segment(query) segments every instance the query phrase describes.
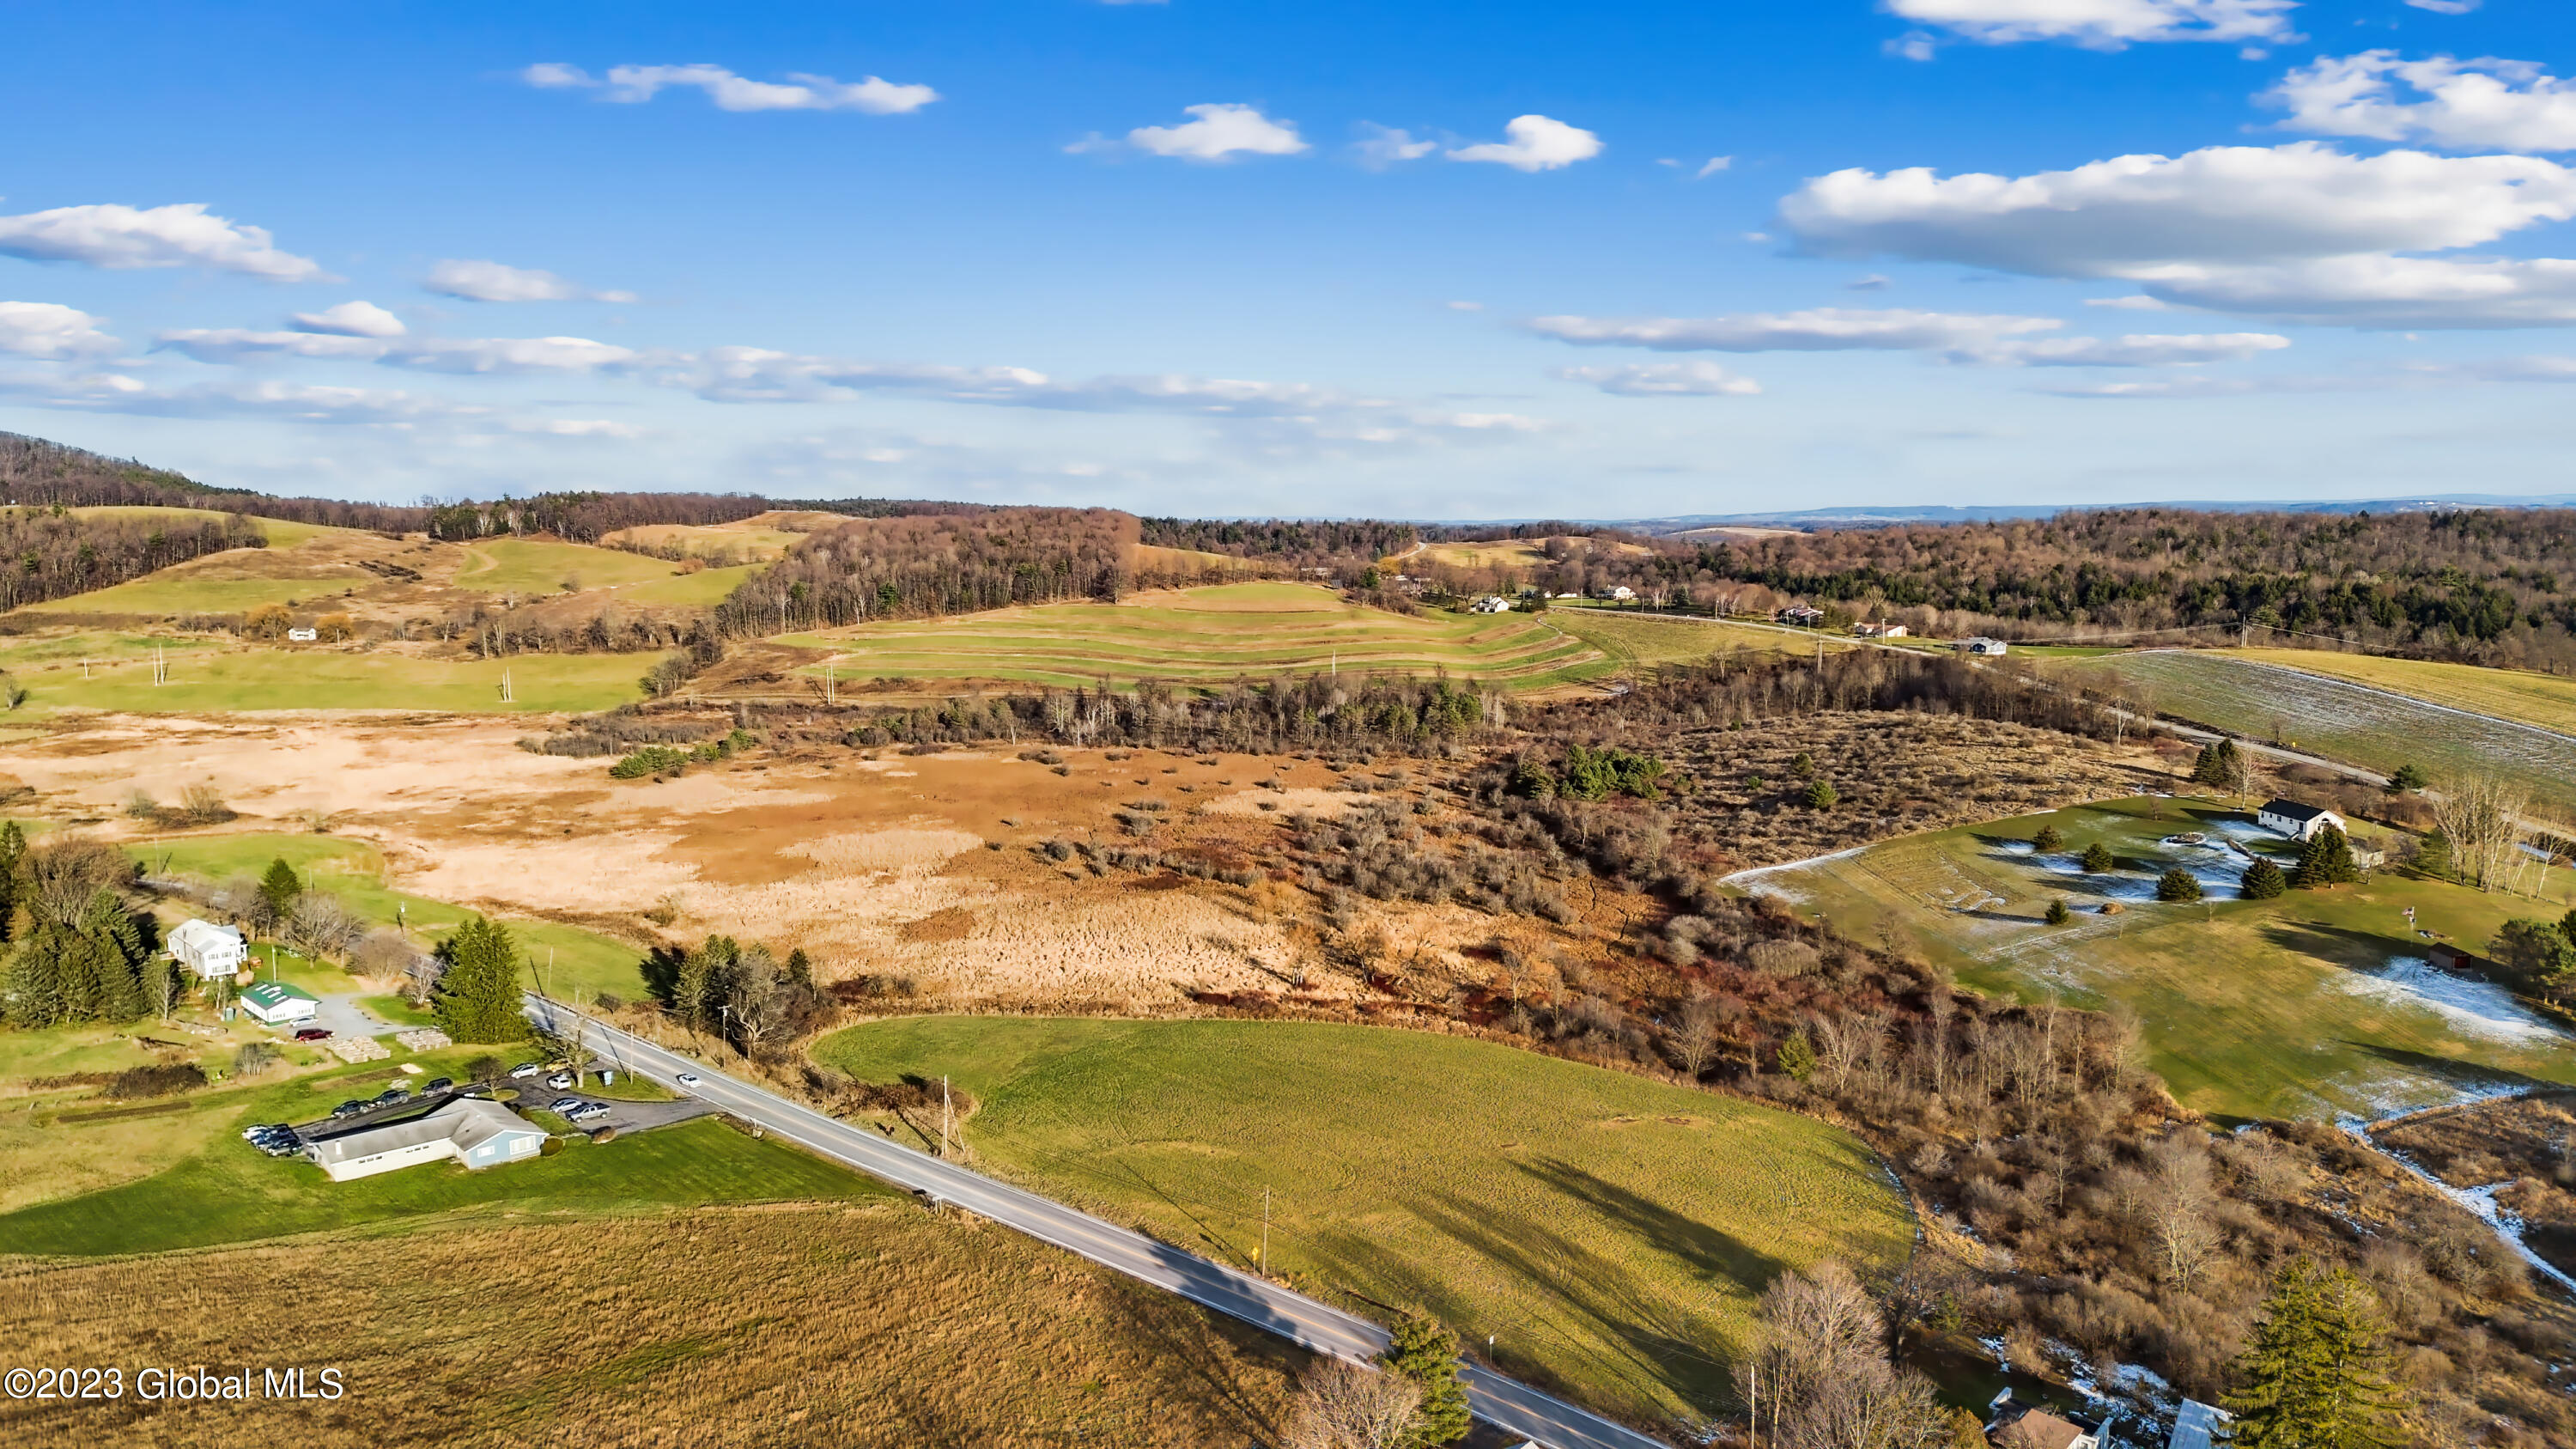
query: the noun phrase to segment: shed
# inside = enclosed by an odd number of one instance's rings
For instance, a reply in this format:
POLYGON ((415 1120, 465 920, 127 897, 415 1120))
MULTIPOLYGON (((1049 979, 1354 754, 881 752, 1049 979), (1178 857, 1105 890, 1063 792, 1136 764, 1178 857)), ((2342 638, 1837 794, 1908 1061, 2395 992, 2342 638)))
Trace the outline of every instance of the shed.
POLYGON ((2193 1400, 2185 1400, 2179 1409, 2168 1449, 2213 1449, 2214 1430, 2233 1419, 2225 1410, 2193 1400))
POLYGON ((1978 635, 1962 641, 1958 647, 1968 654, 1978 656, 2002 656, 2008 653, 2008 644, 2004 641, 1978 635))
POLYGON ((243 989, 238 999, 241 1008, 255 1019, 272 1026, 288 1025, 313 1018, 319 1011, 319 999, 311 993, 291 984, 277 981, 261 981, 243 989))
POLYGON ((1999 1449, 2099 1449, 2100 1439, 2098 1426, 2035 1407, 2008 1407, 1987 1429, 1988 1441, 1999 1449))
POLYGON ((1903 624, 1864 622, 1853 625, 1853 632, 1857 637, 1872 638, 1903 638, 1909 635, 1909 628, 1903 624))
POLYGON ((1812 606, 1794 605, 1777 610, 1774 617, 1776 622, 1803 627, 1813 627, 1821 625, 1825 618, 1825 612, 1812 606))
POLYGON ((212 980, 236 975, 248 961, 247 941, 237 928, 215 924, 198 918, 191 918, 172 931, 168 939, 170 955, 202 980, 212 980))
POLYGON ((2348 826, 2340 816, 2329 810, 2277 797, 2263 804, 2256 813, 2258 822, 2263 828, 2305 842, 2329 825, 2349 836, 2348 826))
POLYGON ((305 1154, 334 1181, 345 1181, 451 1158, 477 1170, 539 1155, 547 1134, 498 1103, 476 1098, 458 1098, 422 1116, 380 1127, 362 1128, 311 1143, 305 1154))

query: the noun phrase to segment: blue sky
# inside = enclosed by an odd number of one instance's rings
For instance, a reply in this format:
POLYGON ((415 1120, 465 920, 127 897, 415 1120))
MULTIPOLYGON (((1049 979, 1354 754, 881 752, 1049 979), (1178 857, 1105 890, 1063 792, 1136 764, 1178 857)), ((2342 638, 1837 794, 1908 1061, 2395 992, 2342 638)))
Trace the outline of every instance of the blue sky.
POLYGON ((2541 0, 1817 0, 1808 4, 1418 5, 1143 3, 186 6, 94 3, 14 6, 0 60, 0 424, 246 487, 393 500, 599 486, 1084 503, 1207 515, 1644 516, 1826 505, 2565 493, 2576 336, 2576 17, 2541 0))

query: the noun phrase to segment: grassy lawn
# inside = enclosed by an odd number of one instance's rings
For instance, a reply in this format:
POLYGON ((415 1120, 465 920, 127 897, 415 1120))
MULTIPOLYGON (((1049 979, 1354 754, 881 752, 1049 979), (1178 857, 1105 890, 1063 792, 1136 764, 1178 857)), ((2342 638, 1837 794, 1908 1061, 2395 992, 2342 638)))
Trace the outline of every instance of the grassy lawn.
MULTIPOLYGON (((2152 692, 2154 707, 2167 714, 2261 741, 2278 743, 2384 773, 2411 762, 2440 779, 2494 771, 2529 789, 2536 798, 2562 808, 2576 808, 2576 740, 2517 723, 2462 712, 2480 707, 2475 692, 2442 699, 2447 709, 2380 692, 2391 684, 2364 689, 2311 671, 2310 660, 2345 661, 2353 657, 2275 651, 2300 662, 2293 670, 2229 652, 2157 650, 2054 663, 2048 667, 2078 678, 2114 675, 2152 692)), ((2520 681, 2539 676, 2503 675, 2499 679, 2520 681)))
MULTIPOLYGON (((1096 684, 1103 676, 1122 686, 1144 678, 1206 685, 1283 673, 1387 671, 1426 674, 1443 669, 1461 681, 1521 689, 1612 671, 1617 661, 1529 615, 1395 614, 1346 604, 1328 591, 1299 584, 1260 582, 1142 595, 1127 604, 1068 603, 786 636, 783 643, 834 651, 830 666, 841 678, 984 679, 1064 686, 1096 684)), ((824 664, 805 671, 820 678, 824 664)))
POLYGON ((162 616, 239 613, 267 604, 300 605, 323 611, 347 590, 367 588, 376 582, 374 575, 348 565, 332 576, 299 578, 208 578, 167 569, 111 587, 24 606, 21 612, 162 616))
POLYGON ((28 682, 40 684, 42 673, 66 671, 78 680, 86 664, 90 669, 151 659, 157 645, 166 657, 224 648, 223 640, 193 635, 158 636, 142 633, 105 630, 79 630, 61 633, 0 640, 0 669, 37 676, 28 682))
MULTIPOLYGON (((699 1120, 599 1144, 572 1139, 559 1154, 476 1172, 441 1163, 336 1184, 299 1159, 271 1159, 227 1132, 187 1159, 141 1180, 0 1215, 0 1242, 29 1255, 89 1256, 156 1252, 265 1239, 381 1221, 504 1206, 516 1214, 555 1211, 612 1212, 697 1204, 881 1197, 893 1192, 849 1171, 771 1141, 754 1139, 713 1120, 699 1120)), ((319 1100, 307 1082, 238 1095, 246 1107, 231 1122, 310 1115, 319 1100)))
POLYGON ((505 538, 465 544, 468 561, 454 578, 455 587, 495 594, 542 595, 566 592, 568 584, 580 589, 646 583, 673 578, 676 565, 639 554, 578 544, 533 539, 505 538))
MULTIPOLYGON (((222 511, 151 505, 102 505, 75 508, 70 511, 79 517, 163 520, 188 523, 219 522, 234 516, 222 511)), ((324 526, 253 516, 246 520, 258 527, 272 549, 294 548, 317 536, 345 531, 324 526)))
MULTIPOLYGON (((2160 842, 2185 831, 2255 840, 2249 818, 2215 802, 2136 799, 1909 837, 1850 855, 1735 879, 1803 903, 1864 940, 1890 925, 1975 986, 2036 1000, 2053 993, 2073 1005, 2128 1008, 2141 1018, 2152 1063, 2188 1107, 2227 1116, 2372 1114, 2453 1099, 2464 1086, 2533 1079, 2576 1083, 2572 1042, 2495 988, 2421 966, 2428 945, 2402 915, 2414 905, 2421 927, 2477 951, 2509 916, 2557 916, 2565 904, 2482 894, 2462 886, 2383 871, 2363 884, 2251 902, 2236 899, 2233 884, 2245 858, 2160 842), (2207 882, 2211 899, 2197 906, 2153 902, 2153 878, 2171 864, 2184 864, 2207 882), (2112 848, 2120 868, 2107 876, 2084 876, 2072 858, 2097 839, 2112 848), (2036 859, 2027 844, 2041 824, 2054 824, 2068 841, 2065 853, 2036 859), (2062 898, 2076 911, 2069 925, 2049 928, 2041 918, 2050 900, 2062 898), (2125 907, 2118 915, 2097 913, 2105 900, 2125 907)), ((2571 884, 2559 871, 2552 892, 2571 884)))
POLYGON ((1726 1357, 1745 1343, 1754 1294, 1781 1270, 1832 1255, 1866 1268, 1903 1255, 1912 1233, 1902 1202, 1859 1141, 1821 1123, 1739 1101, 1480 1042, 1365 1027, 1301 1023, 909 1018, 851 1027, 818 1043, 816 1057, 869 1080, 948 1074, 982 1101, 965 1135, 985 1165, 1219 1259, 1249 1266, 1261 1244, 1264 1188, 1271 1189, 1269 1241, 1273 1272, 1362 1310, 1419 1301, 1471 1340, 1495 1333, 1503 1366, 1613 1409, 1662 1417, 1713 1409, 1726 1395, 1726 1357))
POLYGON ((319 646, 300 649, 252 648, 201 651, 170 659, 167 684, 152 685, 148 646, 82 678, 78 657, 47 671, 20 675, 32 692, 31 707, 68 707, 141 712, 190 712, 346 709, 396 709, 475 713, 581 712, 608 708, 641 696, 640 678, 652 659, 639 655, 525 655, 503 660, 435 660, 385 652, 357 652, 319 646), (499 689, 505 672, 511 678, 513 700, 502 702, 499 689))
MULTIPOLYGON (((1741 648, 1771 654, 1811 656, 1815 648, 1814 641, 1779 632, 1715 621, 1629 616, 1603 610, 1556 607, 1540 617, 1627 666, 1701 662, 1725 650, 1741 648)), ((1846 641, 1828 640, 1828 647, 1838 652, 1853 646, 1846 641)))
MULTIPOLYGON (((238 834, 183 836, 134 844, 130 849, 156 873, 174 872, 213 882, 263 873, 273 859, 283 858, 317 888, 330 890, 373 923, 391 925, 399 919, 422 942, 438 940, 472 914, 457 906, 394 890, 386 884, 384 860, 374 847, 362 841, 324 835, 238 834)), ((643 995, 638 949, 607 937, 556 922, 510 918, 505 922, 531 961, 531 985, 542 975, 547 990, 570 1001, 589 1001, 604 990, 631 1000, 643 995)), ((337 968, 304 966, 298 979, 298 958, 282 952, 286 976, 316 990, 351 991, 356 984, 337 968)), ((255 949, 264 962, 270 950, 264 943, 255 949)), ((380 1009, 388 1021, 402 1018, 380 1009)))
POLYGON ((2461 709, 2576 735, 2576 679, 2533 672, 2315 650, 2253 649, 2231 652, 2232 656, 2336 677, 2461 709))

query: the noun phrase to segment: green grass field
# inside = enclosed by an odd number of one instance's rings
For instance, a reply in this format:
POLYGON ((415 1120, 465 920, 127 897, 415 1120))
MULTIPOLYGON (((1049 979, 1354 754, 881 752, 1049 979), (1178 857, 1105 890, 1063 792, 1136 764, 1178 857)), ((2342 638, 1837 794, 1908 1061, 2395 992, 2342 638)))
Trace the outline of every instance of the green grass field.
POLYGON ((653 582, 673 577, 675 564, 624 551, 547 540, 502 538, 464 544, 467 561, 454 578, 456 587, 494 594, 541 595, 566 592, 568 582, 584 589, 653 582))
MULTIPOLYGON (((1215 685, 1241 677, 1293 673, 1389 671, 1426 674, 1442 669, 1458 680, 1521 689, 1565 683, 1616 671, 1619 662, 1531 615, 1396 614, 1346 604, 1326 590, 1298 584, 1265 582, 1223 585, 1148 596, 1129 604, 1068 603, 914 622, 870 624, 844 630, 784 636, 783 643, 835 651, 829 666, 843 679, 983 679, 1073 687, 1110 679, 1115 686, 1152 678, 1180 684, 1215 685)), ((826 666, 818 663, 805 672, 819 678, 826 666)))
POLYGON ((524 655, 502 660, 428 659, 388 652, 351 652, 326 646, 215 648, 196 646, 169 656, 169 683, 152 684, 148 640, 115 655, 122 663, 94 664, 83 679, 80 654, 56 655, 49 668, 9 666, 32 692, 29 706, 155 712, 353 709, 494 713, 581 712, 608 708, 642 696, 640 680, 652 657, 639 655, 524 655), (500 699, 503 674, 511 676, 512 701, 500 699))
MULTIPOLYGON (((2436 780, 2493 771, 2530 790, 2537 801, 2576 810, 2576 739, 2479 713, 2480 694, 2435 695, 2436 704, 2381 692, 2391 684, 2366 689, 2304 668, 2309 659, 2348 660, 2353 656, 2295 654, 2303 667, 2292 669, 2228 651, 2155 650, 2052 663, 2046 667, 2067 678, 2099 680, 2112 675, 2150 692, 2157 711, 2249 738, 2285 745, 2385 774, 2408 762, 2427 770, 2436 780)), ((2505 690, 2504 681, 2533 680, 2540 676, 2502 675, 2492 689, 2505 690)), ((2440 676, 2423 674, 2413 680, 2429 691, 2440 676)))
POLYGON ((45 614, 172 616, 237 613, 268 604, 299 606, 312 611, 326 611, 345 591, 366 589, 377 582, 374 576, 355 566, 335 566, 327 577, 279 579, 269 578, 234 579, 208 578, 166 569, 112 587, 24 606, 22 612, 45 614))
MULTIPOLYGON (((165 520, 184 522, 220 521, 233 516, 223 511, 147 505, 101 505, 76 508, 70 511, 81 517, 165 520)), ((248 515, 248 521, 257 526, 272 549, 292 549, 318 536, 346 531, 323 526, 248 515)))
POLYGON ((1833 1127, 1740 1101, 1475 1041, 1353 1026, 1301 1023, 906 1018, 853 1027, 818 1043, 816 1057, 869 1080, 948 1074, 982 1100, 965 1136, 984 1165, 1223 1261, 1252 1265, 1261 1245, 1264 1189, 1269 1189, 1272 1272, 1380 1317, 1388 1304, 1422 1303, 1469 1340, 1494 1334, 1503 1367, 1615 1410, 1661 1418, 1712 1410, 1726 1397, 1726 1359, 1746 1342, 1753 1296, 1780 1271, 1834 1255, 1865 1269, 1902 1257, 1912 1238, 1906 1208, 1861 1142, 1833 1127))
POLYGON ((2234 899, 2233 882, 2245 859, 2159 842, 2184 832, 2252 834, 2249 819, 2215 802, 2135 799, 1911 837, 1849 855, 1734 878, 1738 885, 1782 894, 1864 940, 1891 926, 1973 985, 2036 1001, 2054 993, 2073 1006, 2128 1008, 2141 1018, 2152 1063, 2188 1107, 2226 1116, 2374 1114, 2454 1099, 2464 1087, 2526 1080, 2576 1083, 2576 1043, 2493 986, 2417 967, 2430 943, 2402 915, 2411 904, 2422 928, 2479 951, 2507 917, 2559 915, 2570 875, 2554 871, 2548 902, 2481 892, 2388 870, 2362 884, 2253 902, 2234 899), (2203 905, 2162 905, 2151 900, 2154 875, 2179 862, 2210 882, 2212 899, 2203 905), (2122 868, 2108 878, 2081 875, 2071 858, 2096 839, 2111 846, 2122 868), (2066 853, 2038 862, 2025 844, 2043 823, 2054 823, 2068 841, 2066 853), (2077 912, 2068 926, 2048 927, 2040 917, 2060 897, 2077 912), (2107 917, 2091 909, 2109 899, 2125 908, 2107 917))
MULTIPOLYGON (((1746 649, 1765 654, 1811 656, 1815 641, 1782 632, 1716 621, 1668 619, 1625 615, 1606 610, 1556 607, 1543 616, 1550 623, 1627 666, 1701 662, 1727 650, 1746 649)), ((1827 640, 1827 648, 1837 651, 1853 647, 1846 641, 1827 640)))
POLYGON ((2234 657, 2322 674, 2460 709, 2576 735, 2576 679, 2527 671, 2316 650, 2251 649, 2229 652, 2234 657))

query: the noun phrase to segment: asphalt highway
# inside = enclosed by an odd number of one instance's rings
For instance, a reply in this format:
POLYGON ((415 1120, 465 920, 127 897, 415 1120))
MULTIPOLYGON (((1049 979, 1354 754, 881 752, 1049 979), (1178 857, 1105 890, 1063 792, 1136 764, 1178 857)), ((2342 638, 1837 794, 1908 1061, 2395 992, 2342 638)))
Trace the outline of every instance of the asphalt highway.
MULTIPOLYGON (((529 992, 525 1012, 542 1029, 569 1040, 578 1024, 581 1042, 597 1056, 679 1092, 695 1096, 798 1146, 939 1202, 962 1208, 1321 1353, 1366 1362, 1387 1348, 1387 1330, 1357 1316, 834 1119, 529 992), (700 1079, 692 1088, 675 1079, 685 1071, 700 1079)), ((1468 1365, 1461 1374, 1476 1416, 1553 1449, 1664 1449, 1660 1442, 1494 1372, 1468 1365)))

